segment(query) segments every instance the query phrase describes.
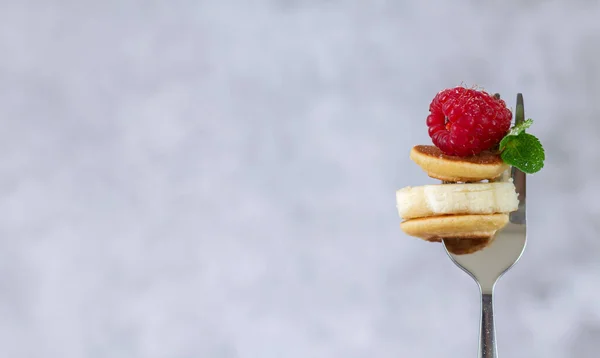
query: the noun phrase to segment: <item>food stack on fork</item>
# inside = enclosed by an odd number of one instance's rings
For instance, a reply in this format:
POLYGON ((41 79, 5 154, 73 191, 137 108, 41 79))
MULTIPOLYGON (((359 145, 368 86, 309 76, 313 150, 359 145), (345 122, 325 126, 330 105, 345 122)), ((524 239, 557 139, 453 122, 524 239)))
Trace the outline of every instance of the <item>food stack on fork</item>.
POLYGON ((533 173, 541 170, 545 158, 543 149, 538 139, 525 131, 534 121, 528 120, 511 127, 512 113, 498 94, 491 95, 484 91, 460 87, 440 91, 430 104, 430 112, 426 122, 433 145, 417 145, 410 150, 410 158, 431 177, 443 181, 439 184, 402 188, 396 192, 397 208, 402 219, 401 228, 407 234, 433 243, 444 240, 449 251, 456 254, 473 253, 490 245, 497 231, 505 227, 509 221, 509 213, 517 211, 519 202, 515 187, 508 173, 512 165, 526 173, 533 173))

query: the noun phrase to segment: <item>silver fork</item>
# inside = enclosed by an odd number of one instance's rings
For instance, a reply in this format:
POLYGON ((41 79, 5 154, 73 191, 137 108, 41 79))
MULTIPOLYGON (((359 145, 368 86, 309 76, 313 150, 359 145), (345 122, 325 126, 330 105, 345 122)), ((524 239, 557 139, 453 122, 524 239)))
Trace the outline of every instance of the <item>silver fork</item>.
MULTIPOLYGON (((444 240, 445 250, 454 263, 468 274, 478 283, 481 295, 481 310, 479 358, 497 358, 497 351, 493 310, 493 298, 495 285, 499 278, 515 264, 521 256, 526 245, 526 174, 513 167, 510 172, 518 194, 519 201, 518 210, 510 213, 508 225, 497 233, 490 245, 482 250, 469 254, 457 255, 450 252, 444 240)), ((524 119, 524 109, 523 96, 519 93, 517 97, 517 102, 515 114, 515 124, 521 123, 524 119)))

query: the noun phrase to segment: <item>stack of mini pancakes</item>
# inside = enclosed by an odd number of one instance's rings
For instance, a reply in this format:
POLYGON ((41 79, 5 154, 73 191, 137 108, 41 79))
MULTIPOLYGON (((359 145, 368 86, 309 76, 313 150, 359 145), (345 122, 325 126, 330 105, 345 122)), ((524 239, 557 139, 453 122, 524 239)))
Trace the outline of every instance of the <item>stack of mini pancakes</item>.
POLYGON ((464 254, 477 251, 489 245, 496 232, 508 223, 508 214, 518 209, 518 198, 514 185, 506 175, 510 167, 494 152, 483 152, 473 157, 458 157, 445 155, 435 146, 418 145, 411 149, 410 158, 424 170, 430 177, 440 180, 444 183, 438 184, 402 188, 396 192, 397 206, 400 217, 404 220, 401 224, 401 229, 409 235, 433 242, 439 242, 444 238, 448 249, 457 254, 464 254))

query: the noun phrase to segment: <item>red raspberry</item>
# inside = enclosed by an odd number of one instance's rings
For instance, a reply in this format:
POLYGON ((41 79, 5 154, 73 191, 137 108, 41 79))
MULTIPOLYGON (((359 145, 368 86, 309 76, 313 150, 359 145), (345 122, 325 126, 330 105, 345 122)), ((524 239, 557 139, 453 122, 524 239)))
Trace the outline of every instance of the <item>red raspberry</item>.
POLYGON ((462 87, 457 87, 439 92, 430 104, 430 113, 426 121, 433 144, 446 154, 462 157, 476 155, 485 150, 489 150, 497 145, 506 134, 511 125, 512 113, 506 106, 505 102, 498 97, 494 97, 483 91, 479 91, 462 87))

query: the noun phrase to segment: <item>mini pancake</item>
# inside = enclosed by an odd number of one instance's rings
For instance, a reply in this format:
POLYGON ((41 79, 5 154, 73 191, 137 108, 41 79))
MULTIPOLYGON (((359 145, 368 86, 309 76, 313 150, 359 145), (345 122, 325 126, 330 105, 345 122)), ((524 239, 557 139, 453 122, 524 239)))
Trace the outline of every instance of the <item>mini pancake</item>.
POLYGON ((508 214, 502 213, 490 214, 474 215, 470 214, 462 215, 453 215, 426 217, 407 220, 400 224, 402 230, 408 235, 420 238, 427 241, 435 242, 439 242, 443 239, 478 240, 492 238, 497 230, 501 229, 508 223, 509 219, 508 214))
POLYGON ((486 151, 475 156, 467 157, 449 156, 442 153, 440 149, 431 145, 417 145, 411 149, 410 158, 424 170, 430 177, 448 182, 475 182, 485 180, 491 180, 499 177, 504 172, 509 169, 509 165, 505 163, 497 152, 486 151))
POLYGON ((481 250, 489 246, 494 240, 496 236, 493 236, 488 238, 472 239, 458 239, 456 238, 444 239, 446 247, 449 252, 453 254, 458 255, 470 254, 481 250))

